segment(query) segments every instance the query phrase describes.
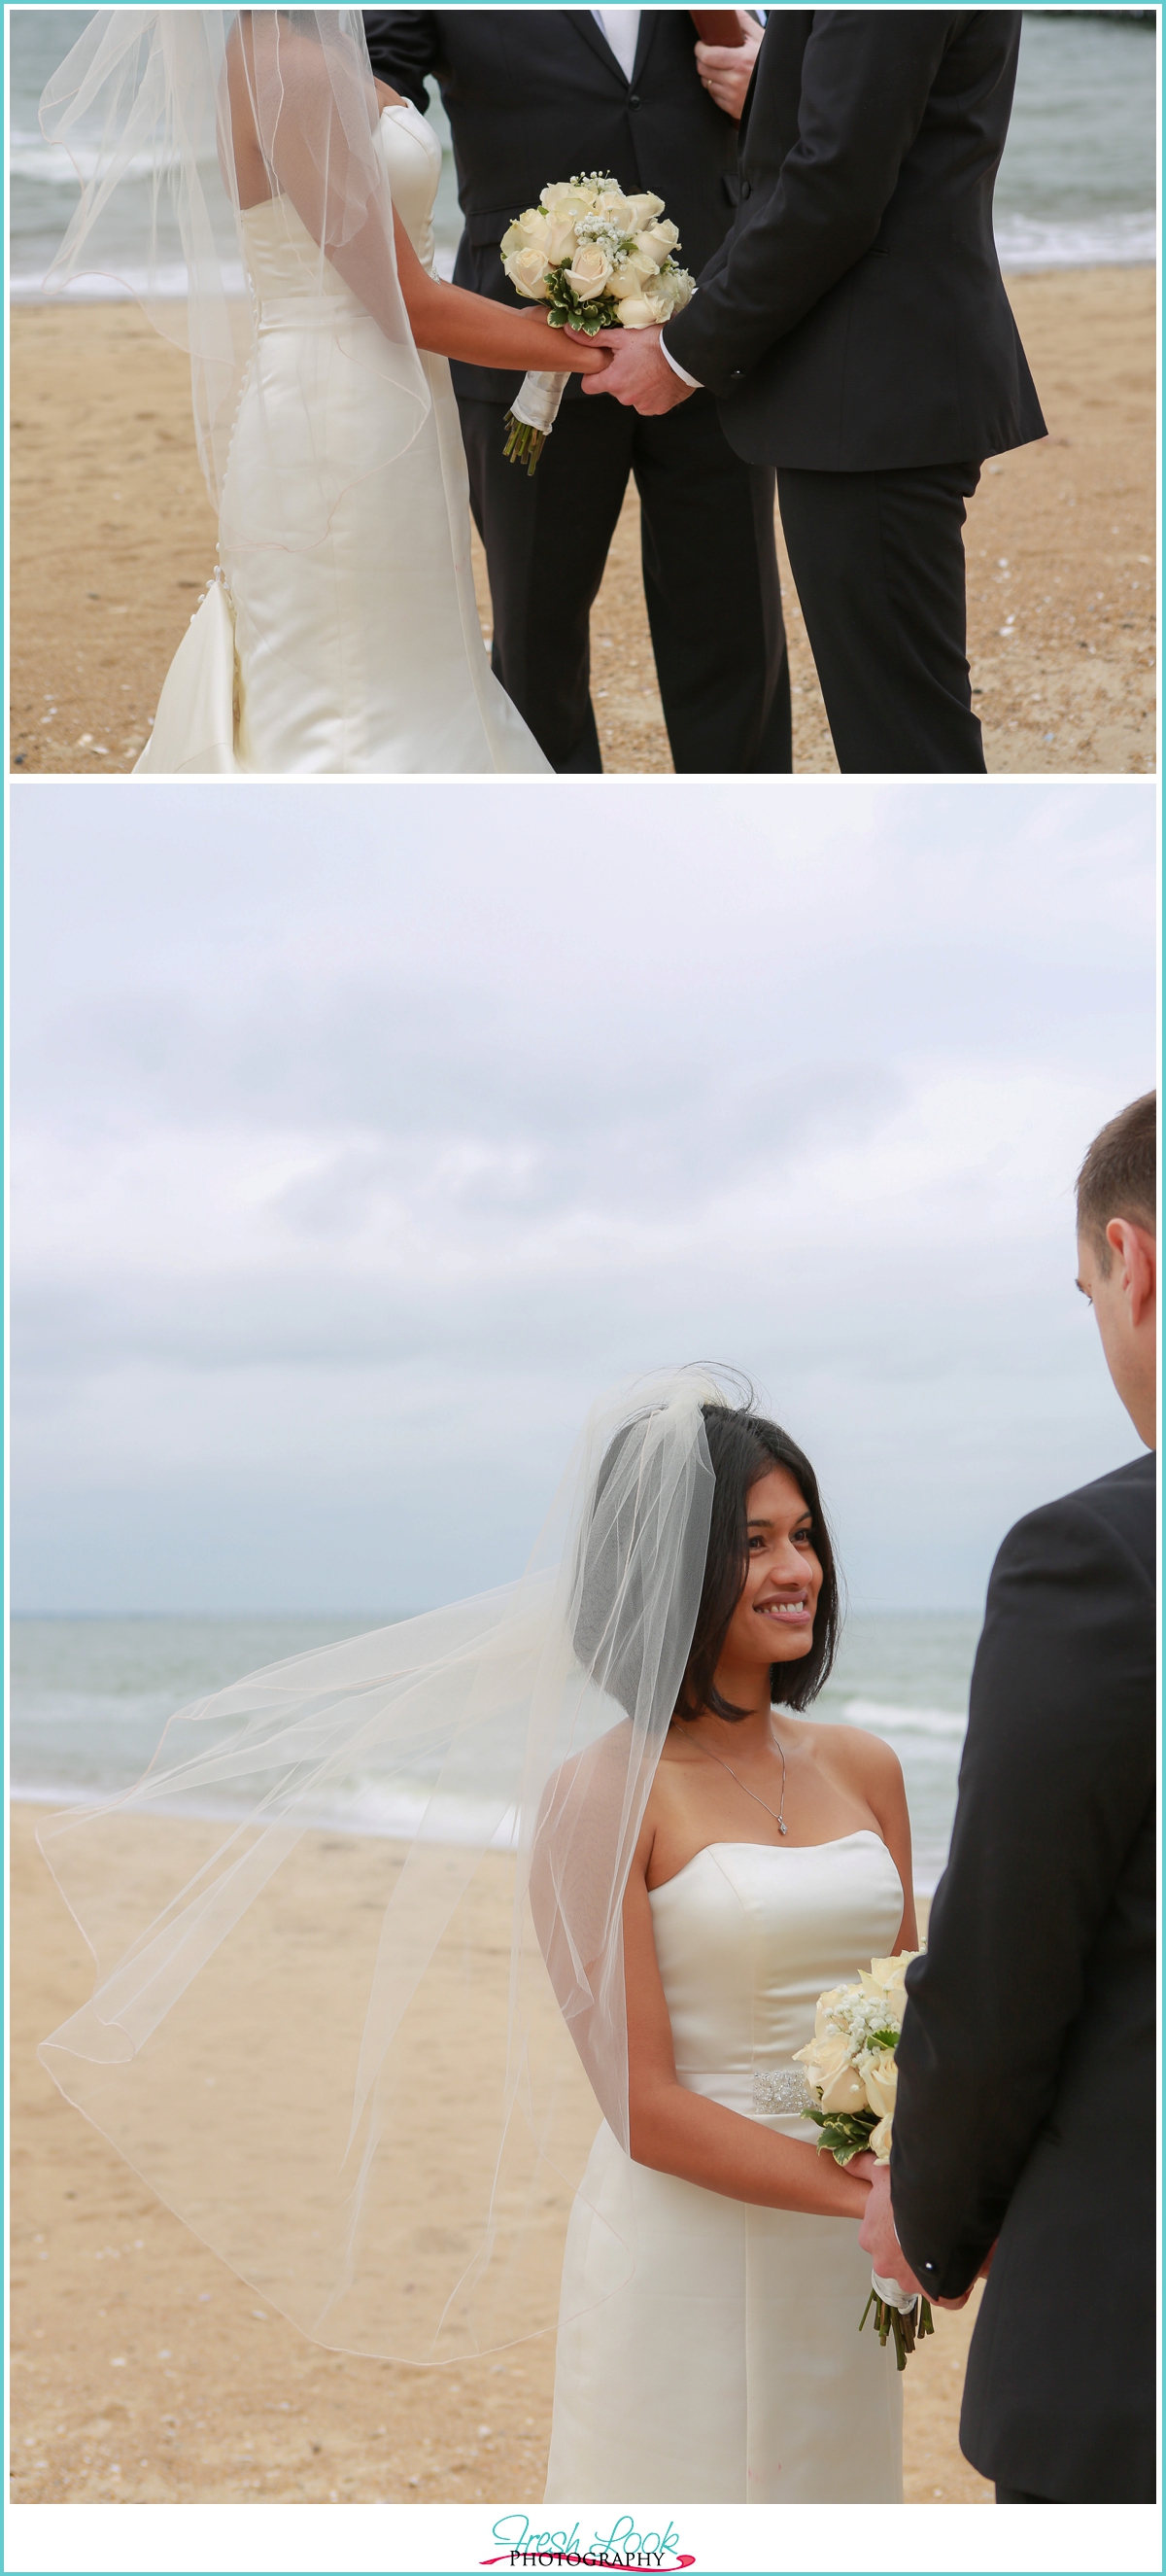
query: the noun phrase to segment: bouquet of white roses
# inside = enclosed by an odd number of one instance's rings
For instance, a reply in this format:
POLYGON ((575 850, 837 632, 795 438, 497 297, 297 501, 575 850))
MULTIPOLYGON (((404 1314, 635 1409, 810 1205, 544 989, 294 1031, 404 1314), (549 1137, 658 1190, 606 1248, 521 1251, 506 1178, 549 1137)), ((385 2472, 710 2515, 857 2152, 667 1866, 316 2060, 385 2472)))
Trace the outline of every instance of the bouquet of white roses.
MULTIPOLYGON (((673 257, 680 244, 676 224, 663 220, 664 202, 652 193, 626 194, 609 174, 590 173, 543 187, 539 205, 527 210, 509 226, 500 243, 504 272, 521 296, 546 303, 551 327, 571 326, 590 335, 613 325, 640 329, 664 323, 690 300, 695 282, 673 257)), ((568 374, 529 372, 507 420, 506 456, 533 471, 557 412, 568 374)))
MULTIPOLYGON (((896 2050, 905 2008, 905 1970, 916 1952, 871 1961, 870 1973, 861 1972, 857 1982, 826 1991, 817 2002, 814 2041, 794 2055, 806 2068, 807 2086, 818 2102, 808 2104, 806 2115, 820 2126, 819 2151, 826 2146, 841 2166, 868 2148, 880 2164, 889 2161, 897 2083, 896 2050)), ((872 2274, 872 2290, 858 2327, 860 2332, 873 2306, 875 2327, 883 2346, 893 2333, 899 2370, 917 2339, 934 2331, 929 2302, 904 2293, 897 2282, 872 2274)))

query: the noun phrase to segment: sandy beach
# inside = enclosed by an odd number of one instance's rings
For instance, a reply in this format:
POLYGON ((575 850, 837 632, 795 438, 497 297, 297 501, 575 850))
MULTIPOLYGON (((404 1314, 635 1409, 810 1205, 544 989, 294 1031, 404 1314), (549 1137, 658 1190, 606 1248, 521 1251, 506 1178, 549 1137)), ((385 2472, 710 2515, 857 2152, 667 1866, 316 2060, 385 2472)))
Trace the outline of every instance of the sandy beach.
MULTIPOLYGON (((1154 418, 1155 280, 1149 268, 1105 268, 1013 277, 1008 286, 1049 424, 1048 440, 988 463, 968 517, 969 646, 990 771, 1147 773, 1154 765, 1154 418)), ((145 741, 164 672, 215 563, 215 527, 194 448, 186 356, 157 336, 134 305, 98 305, 66 311, 19 305, 12 314, 11 757, 19 774, 127 772, 145 741)), ((671 772, 639 579, 638 506, 630 492, 592 619, 595 700, 606 768, 613 773, 671 772)), ((836 764, 778 528, 790 638, 797 771, 828 773, 836 764)), ((476 573, 484 633, 491 631, 488 586, 479 549, 476 573)))
MULTIPOLYGON (((90 1993, 91 1961, 33 1840, 38 1810, 19 1803, 12 1809, 12 2328, 12 2499, 26 2502, 479 2501, 531 2504, 541 2499, 550 2426, 554 2337, 549 2333, 482 2359, 434 2370, 328 2352, 307 2340, 162 2206, 102 2137, 59 2094, 36 2060, 35 2045, 90 1993)), ((938 2314, 935 2339, 918 2350, 905 2377, 907 2501, 991 2502, 991 2491, 958 2453, 957 2416, 975 2303, 958 2315, 938 2314)), ((547 2210, 542 2262, 555 2279, 568 2202, 547 2210)), ((458 2046, 463 2088, 474 2089, 464 2041, 458 2046)), ((418 2155, 418 2207, 432 2159, 418 2155)))

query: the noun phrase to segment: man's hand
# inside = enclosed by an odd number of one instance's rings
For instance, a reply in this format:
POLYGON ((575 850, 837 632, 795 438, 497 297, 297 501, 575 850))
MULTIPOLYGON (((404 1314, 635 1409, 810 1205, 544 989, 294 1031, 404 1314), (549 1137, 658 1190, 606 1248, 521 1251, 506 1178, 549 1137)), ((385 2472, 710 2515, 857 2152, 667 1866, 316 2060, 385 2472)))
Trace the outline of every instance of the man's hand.
POLYGON ((575 332, 567 325, 567 336, 574 342, 610 351, 610 363, 602 373, 584 377, 584 393, 607 393, 644 415, 663 414, 687 398, 692 389, 676 374, 660 350, 660 328, 634 330, 617 327, 590 336, 575 332))
POLYGON ((865 2154, 852 2160, 852 2169, 870 2172, 870 2189, 865 2213, 859 2231, 859 2244, 871 2257, 873 2270, 885 2279, 896 2279, 906 2292, 926 2295, 907 2263, 895 2233, 891 2203, 889 2167, 865 2154))
MULTIPOLYGON (((928 2297, 908 2265, 895 2232, 891 2202, 889 2165, 878 2163, 866 2152, 852 2160, 849 2169, 870 2176, 870 2188, 866 2210, 859 2232, 859 2244, 871 2257, 873 2270, 885 2279, 896 2279, 906 2292, 928 2297)), ((930 2305, 947 2310, 961 2310, 971 2297, 971 2286, 960 2297, 943 2299, 930 2295, 930 2305)), ((993 2246, 976 2276, 984 2279, 991 2266, 993 2246)))
POLYGON ((764 30, 748 12, 738 10, 737 15, 743 29, 744 42, 736 47, 712 46, 698 41, 695 47, 697 69, 703 85, 716 104, 735 122, 739 122, 764 30))

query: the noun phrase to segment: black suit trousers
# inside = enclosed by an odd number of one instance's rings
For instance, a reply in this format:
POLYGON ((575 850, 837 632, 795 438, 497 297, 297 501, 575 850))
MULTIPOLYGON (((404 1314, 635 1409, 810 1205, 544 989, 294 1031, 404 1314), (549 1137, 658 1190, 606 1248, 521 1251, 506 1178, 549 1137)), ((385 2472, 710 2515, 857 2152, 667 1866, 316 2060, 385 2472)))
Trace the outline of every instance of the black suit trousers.
POLYGON ((985 767, 979 719, 973 714, 966 647, 965 504, 979 483, 979 463, 956 463, 912 468, 846 472, 777 468, 783 533, 841 771, 854 773, 982 773, 985 767))
MULTIPOLYGON (((790 690, 774 533, 774 469, 744 463, 728 448, 711 397, 699 392, 664 417, 644 419, 607 396, 566 398, 533 477, 506 460, 502 405, 458 396, 474 514, 487 554, 494 618, 493 669, 557 773, 598 773, 603 766, 590 689, 589 617, 631 473, 640 496, 644 589, 665 721, 676 772, 788 772, 791 767, 790 690)), ((622 686, 617 662, 610 686, 622 686)))

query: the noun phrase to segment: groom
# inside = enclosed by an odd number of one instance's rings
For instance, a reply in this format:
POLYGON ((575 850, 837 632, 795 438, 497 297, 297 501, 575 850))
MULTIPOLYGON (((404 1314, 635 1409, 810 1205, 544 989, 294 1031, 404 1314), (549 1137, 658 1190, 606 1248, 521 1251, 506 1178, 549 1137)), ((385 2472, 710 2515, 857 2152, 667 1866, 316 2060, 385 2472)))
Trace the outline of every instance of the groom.
POLYGON ((711 388, 729 443, 742 459, 776 466, 783 530, 842 771, 961 773, 985 768, 967 663, 963 518, 986 456, 1044 436, 1045 426, 1001 278, 992 233, 992 194, 1009 124, 1021 27, 1020 11, 771 10, 742 121, 740 198, 732 231, 699 277, 695 299, 660 331, 603 334, 614 364, 586 388, 658 417, 711 388))
MULTIPOLYGON (((579 773, 603 769, 590 692, 589 618, 631 472, 640 492, 644 588, 665 722, 677 772, 777 772, 791 769, 789 680, 774 536, 773 465, 743 460, 726 441, 711 394, 698 397, 672 419, 642 420, 614 405, 584 406, 573 377, 534 478, 505 460, 505 413, 518 392, 518 375, 453 365, 475 517, 486 548, 494 618, 493 669, 558 772, 579 773)), ((464 223, 455 283, 513 305, 498 246, 503 231, 553 180, 608 169, 626 188, 656 192, 679 227, 684 261, 695 270, 713 257, 732 218, 736 189, 736 117, 747 81, 734 88, 720 47, 696 56, 697 28, 687 10, 453 9, 364 12, 372 70, 426 112, 426 74, 436 75, 451 125, 464 223)), ((752 21, 739 57, 746 72, 760 37, 752 21)), ((609 677, 613 698, 628 686, 614 654, 609 677)))
MULTIPOLYGON (((949 1862, 933 1902, 927 1954, 909 1968, 890 2169, 876 2171, 860 2236, 877 2270, 931 2295, 959 2303, 978 2273, 991 2267, 967 2367, 959 2440, 965 2454, 1005 2502, 1152 2502, 1155 2484, 1156 2099, 1155 1460, 1143 1453, 1128 1465, 1029 1515, 1006 1538, 993 1570, 976 1664, 949 1862)), ((1156 1429, 1155 1098, 1150 1094, 1117 1116, 1092 1143, 1078 1179, 1078 1284, 1090 1299, 1114 1386, 1148 1452, 1156 1429)))

